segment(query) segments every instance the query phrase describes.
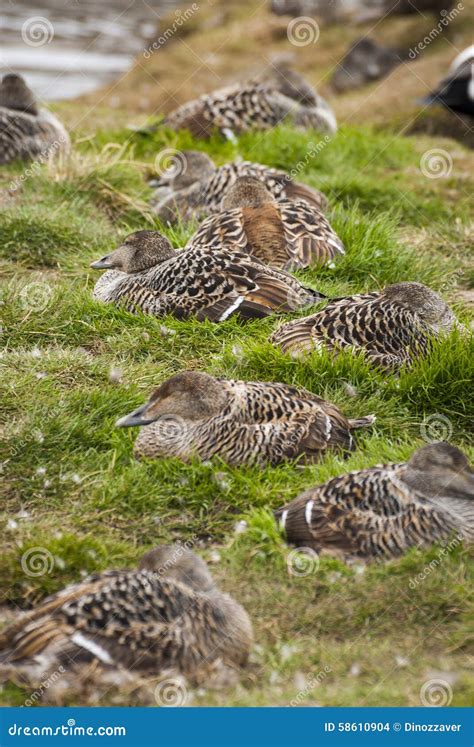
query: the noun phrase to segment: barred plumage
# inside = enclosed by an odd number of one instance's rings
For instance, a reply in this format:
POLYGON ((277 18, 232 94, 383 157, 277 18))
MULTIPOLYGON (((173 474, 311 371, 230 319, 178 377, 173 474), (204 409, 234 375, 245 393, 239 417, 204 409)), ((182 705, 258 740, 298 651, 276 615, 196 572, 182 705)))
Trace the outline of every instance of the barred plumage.
POLYGON ((299 100, 283 93, 274 82, 249 81, 244 83, 235 84, 201 96, 197 99, 180 106, 166 117, 164 123, 176 130, 188 129, 194 137, 208 138, 217 130, 228 136, 251 130, 262 130, 274 127, 286 119, 303 128, 311 128, 327 134, 336 133, 337 125, 333 112, 325 101, 318 94, 312 102, 306 98, 299 100))
POLYGON ((9 74, 4 77, 0 86, 0 164, 7 164, 17 160, 31 160, 39 158, 46 158, 53 153, 62 153, 68 150, 70 146, 69 136, 60 121, 49 111, 38 108, 32 93, 20 76, 9 74))
POLYGON ((165 237, 155 231, 139 231, 127 237, 120 248, 90 265, 96 269, 109 269, 99 280, 94 289, 94 296, 99 300, 120 305, 131 311, 139 310, 157 316, 169 314, 182 318, 194 315, 201 321, 208 319, 215 322, 223 321, 236 312, 243 318, 263 317, 277 311, 290 311, 308 306, 324 296, 304 286, 291 275, 267 266, 249 255, 225 248, 211 253, 203 248, 190 246, 184 250, 176 251, 165 237))
POLYGON ((344 254, 344 245, 332 228, 323 213, 302 201, 281 200, 276 202, 263 183, 253 177, 239 177, 224 197, 222 211, 206 219, 189 241, 189 245, 206 247, 214 250, 224 246, 252 254, 271 266, 288 270, 326 264, 336 257, 344 254))
POLYGON ((245 665, 252 643, 252 627, 246 612, 234 599, 217 589, 204 561, 184 546, 161 545, 143 556, 138 570, 114 570, 95 574, 47 599, 32 610, 22 615, 0 634, 0 664, 32 672, 41 665, 41 671, 63 662, 68 670, 94 660, 108 668, 122 668, 152 675, 169 670, 194 678, 205 673, 218 661, 235 668, 245 665))
POLYGON ((318 210, 323 211, 327 208, 327 199, 321 192, 301 183, 295 181, 285 172, 261 164, 246 161, 229 163, 217 168, 206 153, 195 151, 185 151, 177 153, 169 170, 152 183, 157 188, 152 201, 153 211, 165 222, 172 223, 178 220, 190 221, 194 219, 202 219, 221 210, 222 201, 225 194, 238 178, 249 176, 261 180, 275 200, 302 200, 318 210))
POLYGON ((412 364, 415 359, 427 353, 432 339, 457 326, 462 330, 453 313, 439 295, 424 285, 413 282, 402 282, 387 287, 381 291, 332 300, 324 308, 313 315, 283 324, 269 339, 273 344, 281 346, 284 351, 308 351, 325 348, 331 350, 350 349, 363 351, 368 361, 382 367, 393 368, 412 364))
POLYGON ((204 373, 187 371, 176 375, 157 388, 146 404, 116 422, 121 427, 142 426, 135 444, 135 455, 155 458, 174 456, 186 461, 196 456, 204 461, 216 456, 233 465, 273 465, 287 459, 302 457, 308 461, 317 461, 327 449, 336 448, 347 450, 353 448, 352 430, 372 425, 374 417, 370 415, 357 420, 347 419, 335 405, 306 390, 279 383, 247 382, 218 379, 204 373))
POLYGON ((454 535, 474 542, 474 473, 465 456, 458 448, 446 443, 434 443, 418 449, 407 463, 377 466, 333 478, 323 485, 307 490, 290 503, 275 512, 289 542, 297 546, 320 550, 324 548, 341 551, 345 554, 369 558, 398 556, 414 546, 425 547, 454 535))

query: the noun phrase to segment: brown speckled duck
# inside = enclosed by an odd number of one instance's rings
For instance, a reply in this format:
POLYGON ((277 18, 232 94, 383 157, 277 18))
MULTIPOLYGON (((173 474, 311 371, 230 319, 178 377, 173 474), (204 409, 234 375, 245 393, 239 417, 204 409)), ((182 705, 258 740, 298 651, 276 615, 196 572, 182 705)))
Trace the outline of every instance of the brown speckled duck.
POLYGON ((323 193, 304 184, 295 181, 285 172, 257 163, 245 161, 228 163, 217 168, 207 154, 199 151, 183 151, 176 154, 169 170, 151 184, 157 188, 152 201, 153 210, 164 222, 173 223, 179 220, 188 221, 195 219, 202 219, 221 210, 223 197, 239 177, 252 176, 262 181, 274 199, 302 200, 319 210, 323 211, 327 209, 327 200, 323 193))
POLYGON ((317 461, 328 449, 337 448, 347 450, 353 447, 352 430, 372 425, 374 417, 368 416, 355 420, 347 419, 335 405, 306 390, 279 383, 233 381, 215 378, 205 373, 186 371, 169 378, 155 390, 146 404, 116 422, 119 427, 142 426, 135 444, 135 456, 156 457, 177 457, 185 461, 197 457, 205 461, 217 455, 230 465, 275 465, 285 460, 301 457, 308 461, 317 461))
POLYGON ((172 671, 194 679, 205 673, 216 661, 235 669, 245 665, 252 645, 252 627, 246 612, 234 599, 217 588, 203 560, 182 545, 162 545, 144 555, 137 570, 112 570, 95 574, 47 599, 32 610, 21 615, 0 634, 0 663, 28 674, 57 668, 62 662, 66 669, 95 661, 102 667, 119 668, 151 675, 172 671))
POLYGON ((285 323, 271 336, 270 341, 285 351, 337 350, 350 348, 356 351, 363 351, 368 361, 384 368, 396 368, 413 363, 416 358, 427 354, 431 340, 457 327, 463 329, 448 306, 438 294, 423 284, 415 282, 402 282, 388 286, 381 291, 332 300, 321 310, 310 316, 285 323))
POLYGON ((8 74, 3 77, 0 87, 0 164, 7 164, 17 160, 32 160, 36 158, 46 158, 49 154, 67 152, 70 146, 69 136, 60 121, 50 112, 43 108, 39 108, 33 94, 21 76, 13 74, 8 74))
POLYGON ((305 82, 304 89, 301 83, 303 79, 295 72, 291 81, 287 75, 267 75, 258 79, 232 85, 203 95, 198 98, 179 107, 166 117, 164 123, 175 130, 186 129, 195 137, 208 138, 217 130, 232 140, 236 134, 251 130, 262 130, 271 128, 286 120, 303 129, 313 129, 330 135, 336 133, 337 125, 333 111, 324 99, 319 95, 305 82))
POLYGON ((345 253, 344 245, 321 212, 303 201, 275 200, 262 182, 254 177, 240 177, 228 191, 222 202, 223 211, 206 219, 189 241, 189 245, 216 248, 224 246, 251 254, 271 266, 288 270, 324 264, 345 253))
POLYGON ((317 487, 307 490, 286 506, 274 512, 289 542, 299 547, 307 547, 317 551, 324 548, 339 551, 347 555, 371 558, 399 556, 412 547, 425 547, 457 534, 470 542, 474 542, 474 473, 465 455, 458 449, 444 441, 419 448, 406 463, 377 466, 336 477, 317 487))
POLYGON ((157 316, 172 314, 178 318, 185 318, 193 315, 201 321, 208 319, 215 322, 223 321, 236 312, 243 318, 263 317, 277 311, 285 312, 308 306, 324 296, 307 288, 290 275, 267 266, 258 260, 231 248, 210 252, 204 248, 190 246, 184 250, 175 250, 167 239, 157 231, 139 231, 129 235, 118 249, 91 264, 94 269, 107 269, 94 287, 94 297, 104 302, 120 305, 131 311, 139 310, 157 316))

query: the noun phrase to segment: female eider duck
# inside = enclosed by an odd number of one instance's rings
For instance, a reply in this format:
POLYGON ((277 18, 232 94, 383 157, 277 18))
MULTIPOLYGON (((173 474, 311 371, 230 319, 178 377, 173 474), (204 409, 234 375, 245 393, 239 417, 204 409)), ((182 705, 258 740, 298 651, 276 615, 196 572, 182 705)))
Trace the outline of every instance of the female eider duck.
POLYGON ((153 210, 164 222, 173 223, 179 220, 188 221, 204 218, 221 210, 223 197, 239 177, 253 177, 262 181, 274 199, 304 201, 318 210, 326 211, 328 203, 323 193, 304 184, 295 181, 285 172, 257 163, 245 161, 226 163, 218 169, 207 154, 197 151, 183 151, 176 155, 168 171, 157 180, 152 181, 151 185, 157 188, 152 199, 153 210))
POLYGON ((116 422, 119 427, 143 426, 136 440, 134 451, 136 456, 157 458, 174 457, 187 461, 196 456, 205 462, 216 455, 231 465, 275 465, 285 460, 301 457, 308 461, 317 461, 328 449, 337 448, 348 450, 353 448, 352 430, 369 426, 375 421, 373 415, 354 420, 346 418, 336 406, 308 391, 281 383, 249 382, 219 379, 202 372, 184 371, 170 378, 155 390, 146 404, 116 422))
POLYGON ((70 144, 69 136, 61 123, 52 113, 45 109, 39 108, 33 94, 21 76, 13 74, 8 74, 3 77, 0 87, 0 165, 8 164, 16 160, 32 160, 39 157, 45 158, 52 153, 66 152, 69 148, 70 144))
POLYGON ((154 676, 164 672, 175 672, 196 681, 203 677, 218 663, 235 670, 245 665, 252 645, 252 627, 247 613, 234 599, 217 588, 204 561, 182 545, 162 545, 144 555, 137 570, 112 570, 95 574, 45 600, 32 610, 23 614, 0 634, 0 662, 12 670, 28 675, 55 669, 62 663, 67 670, 82 667, 88 662, 96 662, 99 666, 154 676))
POLYGON ((377 466, 336 477, 317 487, 307 490, 286 506, 274 512, 290 544, 315 550, 330 549, 352 556, 370 558, 399 556, 412 547, 425 547, 456 534, 470 542, 474 542, 474 473, 465 455, 458 449, 444 441, 419 448, 406 463, 377 466))
POLYGON ((439 104, 459 113, 474 116, 474 45, 471 45, 458 55, 453 62, 451 66, 448 74, 439 84, 436 90, 423 100, 423 103, 432 104, 439 104))
POLYGON ((249 253, 271 266, 288 270, 322 265, 345 253, 344 245, 321 212, 303 201, 275 200, 262 182, 254 177, 239 177, 223 198, 222 211, 206 219, 189 241, 189 245, 220 249, 221 245, 249 253))
POLYGON ((331 300, 324 309, 312 315, 283 324, 272 335, 269 341, 286 351, 335 350, 348 349, 363 351, 368 361, 383 368, 398 368, 404 365, 411 365, 418 358, 428 353, 431 341, 456 327, 463 329, 451 310, 438 294, 421 283, 413 282, 402 282, 388 286, 381 291, 331 300))
POLYGON ((254 80, 232 85, 201 96, 197 99, 180 106, 165 118, 164 124, 176 130, 187 129, 194 137, 208 138, 217 130, 230 139, 234 139, 235 135, 250 130, 265 130, 276 126, 285 120, 302 129, 313 129, 332 136, 337 130, 337 123, 333 112, 325 100, 314 91, 310 97, 307 90, 302 91, 301 86, 285 83, 284 78, 275 77, 265 80, 254 80))
POLYGON ((313 304, 322 298, 322 294, 304 286, 289 274, 274 269, 246 254, 223 248, 211 253, 204 248, 190 246, 183 250, 175 250, 167 239, 157 231, 138 231, 128 236, 118 249, 91 264, 92 269, 107 269, 94 287, 94 297, 98 300, 122 306, 130 311, 138 310, 156 316, 172 314, 178 318, 194 316, 199 320, 223 321, 235 312, 244 318, 264 317, 276 311, 287 312, 313 304))

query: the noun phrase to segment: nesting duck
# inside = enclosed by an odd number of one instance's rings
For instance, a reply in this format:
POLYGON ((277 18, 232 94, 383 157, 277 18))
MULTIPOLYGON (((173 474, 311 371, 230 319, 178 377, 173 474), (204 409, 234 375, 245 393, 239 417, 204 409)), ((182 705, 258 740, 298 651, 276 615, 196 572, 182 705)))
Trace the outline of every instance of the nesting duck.
POLYGON ((236 312, 243 318, 264 317, 276 311, 286 312, 310 305, 323 297, 320 293, 304 286, 289 274, 272 268, 246 254, 222 248, 211 253, 204 248, 190 246, 184 250, 175 250, 166 237, 156 231, 138 231, 128 236, 116 250, 91 264, 91 268, 107 270, 94 286, 94 296, 97 300, 122 306, 130 311, 140 311, 157 316, 172 314, 178 318, 185 318, 194 315, 198 320, 223 321, 236 312))
POLYGON ((336 133, 337 125, 334 114, 327 102, 319 95, 296 73, 290 78, 289 73, 281 73, 276 71, 276 75, 266 75, 256 79, 232 85, 201 96, 197 99, 180 106, 165 118, 164 124, 176 130, 187 129, 194 137, 208 138, 217 130, 232 140, 236 134, 251 130, 263 130, 271 128, 286 120, 301 128, 317 130, 330 135, 336 133))
POLYGON ((304 201, 318 210, 324 211, 327 207, 327 200, 323 193, 304 184, 295 181, 285 172, 261 164, 246 161, 229 163, 217 168, 208 155, 198 151, 185 151, 177 153, 168 172, 151 183, 157 188, 152 201, 153 210, 164 222, 173 223, 180 219, 186 221, 194 219, 202 219, 220 210, 224 196, 239 177, 253 177, 261 180, 274 199, 304 201))
POLYGON ((456 57, 451 66, 448 74, 439 84, 436 90, 423 100, 423 103, 432 104, 440 104, 454 111, 472 116, 474 116, 474 45, 471 45, 456 57))
POLYGON ((377 466, 335 477, 324 484, 306 491, 286 506, 274 512, 289 542, 300 547, 307 547, 317 551, 323 548, 340 551, 348 555, 370 558, 399 556, 412 547, 425 547, 456 534, 474 542, 474 473, 465 455, 458 449, 444 441, 419 448, 406 463, 377 466))
POLYGON ((344 245, 321 212, 303 201, 275 200, 262 182, 254 177, 239 177, 226 194, 222 203, 223 210, 205 220, 188 243, 194 246, 206 246, 213 249, 223 246, 251 254, 271 266, 290 270, 324 264, 345 253, 344 245))
POLYGON ((352 420, 345 417, 335 405, 306 390, 279 383, 237 381, 220 379, 201 372, 184 371, 170 378, 155 390, 146 404, 116 422, 119 427, 142 426, 135 443, 135 456, 156 457, 177 457, 186 462, 196 456, 205 462, 216 455, 231 465, 275 465, 285 460, 301 457, 308 461, 316 461, 329 449, 336 448, 348 450, 353 447, 352 430, 371 425, 374 421, 373 415, 352 420))
POLYGON ((384 77, 403 61, 403 55, 393 49, 381 45, 364 35, 358 39, 351 45, 343 59, 339 63, 331 79, 331 85, 336 91, 341 92, 355 89, 361 86, 384 77))
POLYGON ((39 157, 44 158, 53 153, 58 153, 68 151, 70 144, 69 137, 65 129, 58 119, 50 112, 43 108, 39 108, 34 96, 22 77, 14 74, 8 74, 3 77, 0 87, 0 165, 10 163, 16 160, 32 160, 39 157))
POLYGON ((279 346, 285 351, 306 351, 326 349, 332 350, 351 349, 363 352, 369 362, 384 368, 396 368, 411 364, 419 357, 427 354, 432 340, 457 327, 462 329, 452 311, 438 294, 423 284, 414 282, 402 282, 388 286, 381 291, 331 300, 324 309, 312 315, 283 324, 270 338, 272 343, 279 346))
POLYGON ((112 570, 95 574, 76 584, 69 586, 21 616, 0 634, 0 662, 28 675, 56 669, 62 661, 67 670, 76 665, 82 667, 89 662, 97 662, 101 667, 127 670, 156 676, 164 672, 176 672, 196 680, 217 663, 236 669, 245 665, 252 645, 252 627, 247 613, 234 599, 217 588, 205 562, 183 545, 162 545, 144 555, 137 570, 112 570))

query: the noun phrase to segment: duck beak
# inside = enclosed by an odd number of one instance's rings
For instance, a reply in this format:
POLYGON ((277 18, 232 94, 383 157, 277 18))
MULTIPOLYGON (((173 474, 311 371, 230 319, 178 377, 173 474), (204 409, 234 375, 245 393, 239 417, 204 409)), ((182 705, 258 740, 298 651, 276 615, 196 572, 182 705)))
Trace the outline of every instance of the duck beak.
POLYGON ((112 260, 111 255, 106 255, 100 259, 95 261, 90 264, 90 267, 94 269, 110 269, 114 267, 113 261, 112 260))
POLYGON ((156 419, 153 417, 147 417, 146 413, 149 403, 147 402, 132 412, 120 418, 116 422, 116 427, 130 427, 141 426, 146 425, 151 423, 156 419))

